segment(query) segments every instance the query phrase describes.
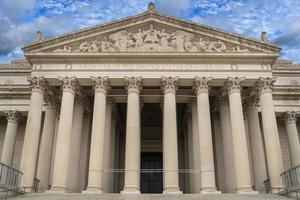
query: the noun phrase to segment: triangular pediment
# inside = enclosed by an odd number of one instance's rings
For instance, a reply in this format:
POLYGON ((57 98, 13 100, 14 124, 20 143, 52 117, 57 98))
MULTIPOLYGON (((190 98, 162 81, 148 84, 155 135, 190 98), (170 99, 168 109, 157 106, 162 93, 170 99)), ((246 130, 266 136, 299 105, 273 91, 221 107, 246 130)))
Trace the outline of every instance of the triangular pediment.
POLYGON ((240 35, 230 33, 203 25, 181 20, 174 17, 164 15, 152 10, 146 12, 132 17, 131 17, 71 33, 62 36, 33 43, 23 48, 25 55, 32 55, 40 53, 45 54, 57 55, 86 53, 86 55, 100 54, 141 53, 195 53, 203 54, 209 53, 246 54, 258 53, 263 54, 279 54, 281 49, 277 46, 270 43, 244 37, 240 35))

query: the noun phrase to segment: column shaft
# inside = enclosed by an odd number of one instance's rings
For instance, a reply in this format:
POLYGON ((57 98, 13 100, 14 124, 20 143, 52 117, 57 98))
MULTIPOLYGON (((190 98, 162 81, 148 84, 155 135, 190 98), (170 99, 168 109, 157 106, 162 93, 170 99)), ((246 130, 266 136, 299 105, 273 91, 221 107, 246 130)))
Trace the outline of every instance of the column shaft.
POLYGON ((251 152, 253 167, 254 181, 254 185, 256 190, 262 193, 264 189, 263 181, 267 179, 267 175, 265 158, 264 147, 261 131, 259 122, 258 111, 257 107, 253 105, 249 105, 247 111, 248 119, 248 123, 251 148, 251 152))
POLYGON ((220 120, 222 136, 223 158, 224 156, 224 168, 225 192, 228 193, 234 193, 235 191, 236 186, 235 179, 236 181, 235 173, 234 164, 233 143, 231 127, 230 110, 226 97, 221 97, 226 99, 222 99, 219 108, 220 112, 220 120))
POLYGON ((282 187, 282 181, 280 175, 283 171, 283 167, 281 151, 279 136, 277 126, 276 118, 274 110, 273 100, 272 93, 272 86, 274 82, 274 79, 268 78, 260 78, 257 83, 258 88, 260 93, 261 111, 263 124, 263 132, 265 144, 266 154, 267 159, 268 173, 271 184, 271 189, 272 187, 273 192, 278 192, 282 187))
POLYGON ((67 77, 62 80, 63 84, 63 91, 61 104, 60 117, 56 145, 55 158, 53 176, 51 191, 66 192, 67 188, 68 171, 69 163, 70 149, 72 133, 72 127, 73 115, 74 103, 75 89, 76 79, 72 77, 67 77))
POLYGON ((18 128, 18 115, 17 111, 7 111, 5 112, 7 115, 7 126, 4 141, 1 159, 1 162, 9 166, 12 166, 13 160, 14 150, 16 141, 16 137, 18 128))
MULTIPOLYGON (((187 130, 186 139, 188 140, 187 145, 188 143, 188 166, 191 171, 191 172, 195 169, 194 164, 194 158, 193 153, 194 155, 193 148, 193 140, 194 142, 193 135, 193 129, 192 118, 190 108, 187 114, 188 115, 187 120, 187 130)), ((194 175, 196 175, 193 173, 189 173, 188 175, 189 185, 189 192, 191 193, 195 193, 196 191, 194 187, 194 183, 195 179, 194 175)))
POLYGON ((103 190, 105 193, 109 193, 110 192, 109 181, 111 175, 110 162, 111 158, 112 160, 111 150, 110 152, 111 144, 111 139, 112 141, 111 132, 111 126, 112 108, 112 100, 108 100, 107 103, 106 107, 105 122, 105 134, 104 153, 104 165, 103 184, 103 190))
POLYGON ((51 165, 52 151, 54 135, 56 118, 56 111, 55 107, 49 104, 46 109, 44 123, 39 153, 37 171, 37 177, 40 181, 39 187, 39 191, 43 192, 49 189, 49 185, 50 171, 51 165))
POLYGON ((292 166, 295 166, 293 167, 300 165, 300 148, 299 139, 296 122, 297 118, 297 113, 293 111, 289 111, 283 114, 283 121, 285 122, 287 133, 289 144, 290 153, 291 157, 292 166))
POLYGON ((106 94, 110 89, 108 77, 94 77, 93 81, 95 92, 93 117, 92 128, 91 138, 90 153, 89 168, 87 192, 102 193, 103 191, 103 165, 104 153, 105 131, 105 124, 106 102, 106 94))
POLYGON ((178 164, 178 156, 177 127, 176 104, 176 97, 175 97, 177 85, 178 78, 168 77, 169 78, 163 77, 162 82, 162 87, 164 91, 164 95, 163 126, 163 153, 164 185, 164 189, 163 193, 167 194, 168 193, 181 193, 179 187, 178 164))
POLYGON ((208 85, 211 79, 206 77, 196 77, 194 83, 194 89, 197 95, 197 101, 198 123, 198 129, 200 160, 200 164, 201 176, 200 174, 201 182, 200 193, 213 193, 217 192, 216 188, 215 179, 214 160, 213 149, 212 135, 211 126, 210 111, 209 98, 208 89, 208 85))
POLYGON ((192 161, 193 160, 194 173, 193 171, 194 181, 192 186, 195 194, 200 192, 199 189, 201 187, 200 170, 200 161, 199 154, 200 156, 199 147, 199 138, 198 121, 198 117, 197 106, 196 101, 192 101, 191 105, 192 123, 192 131, 193 145, 192 143, 193 149, 192 147, 193 155, 192 161))
POLYGON ((236 78, 231 78, 227 79, 227 88, 228 92, 230 109, 230 113, 232 132, 233 145, 234 161, 235 172, 236 182, 236 193, 253 193, 251 182, 251 176, 249 162, 246 134, 245 126, 243 116, 242 103, 240 91, 240 83, 243 79, 235 77, 236 78))
POLYGON ((141 138, 140 133, 141 129, 140 124, 140 108, 139 93, 141 89, 141 77, 126 77, 125 82, 128 93, 127 106, 127 113, 126 132, 126 136, 125 159, 125 178, 124 189, 121 193, 131 193, 136 194, 140 193, 140 150, 140 140, 141 138))
POLYGON ((86 113, 84 116, 83 122, 82 135, 81 145, 80 160, 80 168, 79 187, 79 191, 84 191, 86 187, 87 182, 88 168, 88 161, 90 139, 91 123, 91 115, 90 113, 86 113))
MULTIPOLYGON (((116 156, 116 147, 117 149, 116 142, 116 114, 117 116, 114 104, 112 110, 113 110, 112 114, 111 125, 111 140, 110 151, 109 149, 111 156, 110 154, 109 167, 112 170, 116 168, 115 166, 116 156)), ((115 176, 117 176, 117 173, 115 172, 111 172, 110 174, 108 183, 109 187, 109 192, 113 193, 114 191, 115 180, 115 176)))
POLYGON ((36 166, 38 153, 39 139, 41 126, 42 112, 43 99, 44 89, 46 82, 43 77, 37 78, 39 77, 33 77, 27 81, 31 82, 30 83, 32 90, 30 104, 27 120, 23 146, 21 161, 20 166, 20 170, 23 174, 21 181, 21 187, 27 188, 26 190, 30 191, 33 186, 36 170, 36 166))
POLYGON ((84 100, 82 96, 79 96, 75 101, 73 118, 72 123, 71 143, 70 148, 69 163, 68 178, 68 182, 67 186, 68 192, 74 192, 72 193, 80 192, 79 188, 80 188, 79 184, 80 170, 79 172, 80 166, 80 160, 81 144, 82 138, 83 124, 84 100))

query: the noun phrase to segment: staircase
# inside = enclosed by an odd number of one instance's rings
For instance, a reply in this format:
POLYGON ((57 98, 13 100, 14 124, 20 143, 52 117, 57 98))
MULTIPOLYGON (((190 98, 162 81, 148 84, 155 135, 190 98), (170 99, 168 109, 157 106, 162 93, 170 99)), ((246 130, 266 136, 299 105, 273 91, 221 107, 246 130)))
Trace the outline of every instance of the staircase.
POLYGON ((176 195, 154 194, 131 195, 113 194, 60 194, 38 193, 33 194, 28 194, 16 197, 10 200, 282 200, 291 199, 283 196, 265 194, 253 195, 244 195, 232 194, 210 195, 190 194, 176 195))

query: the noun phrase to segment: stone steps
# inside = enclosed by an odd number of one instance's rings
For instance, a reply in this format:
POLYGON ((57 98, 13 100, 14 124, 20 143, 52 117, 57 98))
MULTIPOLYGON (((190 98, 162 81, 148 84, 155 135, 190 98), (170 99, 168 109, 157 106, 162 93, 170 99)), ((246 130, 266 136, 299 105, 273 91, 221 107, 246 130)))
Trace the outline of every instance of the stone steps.
POLYGON ((242 195, 232 194, 210 195, 191 194, 175 195, 151 194, 133 195, 111 194, 54 194, 41 193, 37 194, 28 194, 19 196, 11 199, 18 200, 282 200, 291 199, 283 196, 265 194, 253 195, 242 195))

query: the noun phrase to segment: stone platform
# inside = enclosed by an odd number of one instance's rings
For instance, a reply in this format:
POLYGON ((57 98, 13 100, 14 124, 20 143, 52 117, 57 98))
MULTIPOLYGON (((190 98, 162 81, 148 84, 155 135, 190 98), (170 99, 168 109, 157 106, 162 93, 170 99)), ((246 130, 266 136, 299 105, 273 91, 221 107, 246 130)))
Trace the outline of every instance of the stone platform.
POLYGON ((271 195, 267 194, 251 195, 223 194, 219 195, 208 195, 192 194, 174 195, 152 194, 132 195, 110 194, 49 194, 42 193, 38 194, 29 194, 12 198, 16 200, 282 200, 291 199, 283 196, 271 195))

